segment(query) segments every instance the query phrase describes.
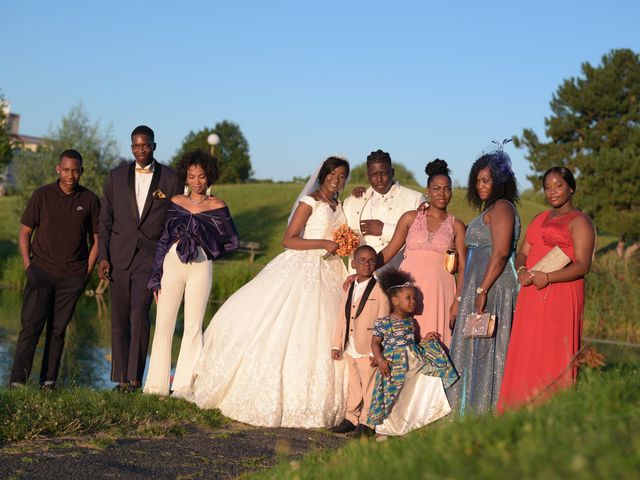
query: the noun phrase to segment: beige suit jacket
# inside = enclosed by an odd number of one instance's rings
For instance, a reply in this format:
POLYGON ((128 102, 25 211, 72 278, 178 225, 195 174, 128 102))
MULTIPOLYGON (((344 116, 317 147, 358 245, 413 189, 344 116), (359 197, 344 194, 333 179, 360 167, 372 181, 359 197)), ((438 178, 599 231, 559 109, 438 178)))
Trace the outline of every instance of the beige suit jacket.
POLYGON ((341 317, 336 323, 336 327, 332 347, 335 349, 344 350, 347 338, 353 343, 357 352, 363 355, 368 355, 371 351, 371 341, 373 333, 373 327, 376 319, 389 315, 390 310, 388 298, 381 288, 377 281, 368 297, 364 299, 366 292, 354 306, 349 297, 350 288, 349 292, 345 292, 342 304, 341 317), (356 317, 358 307, 363 300, 365 303, 360 314, 356 317), (349 307, 349 317, 347 317, 344 310, 349 307), (347 328, 349 329, 349 337, 347 337, 347 328))

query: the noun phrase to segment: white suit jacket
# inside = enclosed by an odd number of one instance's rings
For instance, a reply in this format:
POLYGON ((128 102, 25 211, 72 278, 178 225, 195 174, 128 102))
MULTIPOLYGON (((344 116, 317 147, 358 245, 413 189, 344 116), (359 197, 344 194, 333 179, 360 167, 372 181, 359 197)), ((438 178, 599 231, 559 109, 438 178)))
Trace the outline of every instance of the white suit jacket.
MULTIPOLYGON (((345 199, 343 207, 348 224, 360 237, 361 245, 370 245, 378 252, 388 244, 392 237, 399 219, 405 212, 416 209, 421 203, 426 201, 425 196, 419 192, 402 186, 396 181, 385 195, 386 201, 375 209, 371 209, 371 201, 374 191, 372 187, 367 188, 366 192, 359 199, 351 195, 345 199), (378 219, 384 223, 383 231, 381 236, 363 236, 360 227, 360 220, 378 219)), ((387 264, 399 267, 403 257, 403 249, 387 264)), ((350 268, 350 272, 354 271, 350 268)))

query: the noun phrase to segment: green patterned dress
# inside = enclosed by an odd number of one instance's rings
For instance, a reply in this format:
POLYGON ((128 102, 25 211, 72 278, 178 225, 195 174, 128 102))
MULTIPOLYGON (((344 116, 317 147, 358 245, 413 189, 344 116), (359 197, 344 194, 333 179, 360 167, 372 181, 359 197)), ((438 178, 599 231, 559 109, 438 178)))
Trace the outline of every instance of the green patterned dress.
MULTIPOLYGON (((407 374, 412 375, 411 365, 417 362, 419 367, 414 372, 429 377, 437 377, 441 391, 455 382, 458 376, 449 359, 438 340, 425 341, 421 344, 416 344, 415 333, 415 319, 407 318, 399 320, 389 316, 378 319, 375 323, 373 336, 382 337, 383 355, 390 363, 390 378, 385 378, 377 372, 367 424, 372 425, 380 425, 390 414, 399 397, 407 379, 407 374)), ((435 411, 448 413, 448 404, 445 397, 446 406, 442 405, 430 410, 432 417, 435 411)), ((413 381, 411 394, 422 395, 426 389, 413 388, 413 381)), ((423 403, 427 404, 434 399, 425 398, 423 403)), ((426 418, 422 418, 417 422, 422 424, 426 418)))

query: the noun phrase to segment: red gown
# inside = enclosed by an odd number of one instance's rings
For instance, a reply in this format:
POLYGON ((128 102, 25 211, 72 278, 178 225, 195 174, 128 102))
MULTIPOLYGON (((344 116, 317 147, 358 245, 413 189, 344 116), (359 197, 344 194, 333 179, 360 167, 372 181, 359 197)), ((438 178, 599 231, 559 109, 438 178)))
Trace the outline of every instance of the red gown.
MULTIPOLYGON (((577 368, 568 366, 573 356, 579 349, 582 330, 584 303, 584 277, 570 282, 554 283, 540 290, 533 285, 522 287, 518 295, 502 384, 497 409, 501 411, 517 407, 526 402, 544 399, 557 390, 571 386, 576 378, 577 368)), ((536 217, 527 229, 526 240, 532 245, 525 265, 529 269, 557 244, 571 259, 575 260, 574 248, 568 224, 582 212, 573 211, 555 218, 549 218, 550 210, 536 217)))

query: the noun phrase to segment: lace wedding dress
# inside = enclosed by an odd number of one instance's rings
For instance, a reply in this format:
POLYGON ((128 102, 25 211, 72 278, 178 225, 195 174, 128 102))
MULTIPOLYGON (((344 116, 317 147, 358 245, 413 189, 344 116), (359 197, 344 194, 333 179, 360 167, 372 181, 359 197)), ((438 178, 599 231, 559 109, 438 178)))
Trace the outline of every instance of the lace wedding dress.
MULTIPOLYGON (((347 273, 343 263, 337 255, 322 260, 325 250, 286 250, 269 263, 258 275, 229 298, 214 316, 204 335, 204 348, 197 366, 192 400, 202 408, 218 408, 226 416, 238 421, 258 426, 279 427, 327 427, 335 425, 343 418, 346 386, 343 361, 332 361, 330 353, 334 327, 341 314, 342 283, 347 273)), ((346 221, 340 205, 335 212, 325 203, 304 195, 300 200, 314 209, 305 226, 304 239, 331 239, 333 230, 346 221)))

